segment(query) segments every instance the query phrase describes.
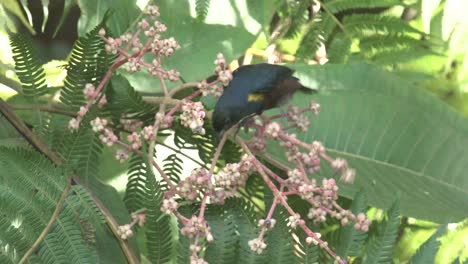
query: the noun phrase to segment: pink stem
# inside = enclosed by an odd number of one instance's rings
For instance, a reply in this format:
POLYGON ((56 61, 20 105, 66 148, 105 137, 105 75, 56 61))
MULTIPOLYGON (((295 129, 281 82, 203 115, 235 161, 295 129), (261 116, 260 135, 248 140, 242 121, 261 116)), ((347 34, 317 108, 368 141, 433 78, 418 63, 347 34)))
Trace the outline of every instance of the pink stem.
MULTIPOLYGON (((261 163, 254 157, 253 162, 263 179, 275 196, 280 202, 282 205, 288 212, 291 216, 295 216, 296 212, 291 208, 285 199, 284 196, 273 183, 269 178, 265 172, 261 163)), ((328 247, 327 243, 320 239, 315 233, 311 231, 303 221, 300 221, 299 224, 306 234, 311 237, 318 242, 319 246, 323 248, 333 257, 341 264, 345 264, 346 263, 328 247)), ((250 153, 250 152, 246 144, 242 141, 238 141, 241 146, 245 152, 250 153)))
MULTIPOLYGON (((171 109, 166 115, 166 116, 170 116, 174 114, 178 109, 180 109, 184 102, 184 100, 181 100, 178 104, 171 109)), ((197 90, 189 96, 184 99, 186 100, 190 100, 197 96, 201 93, 201 90, 197 90)))

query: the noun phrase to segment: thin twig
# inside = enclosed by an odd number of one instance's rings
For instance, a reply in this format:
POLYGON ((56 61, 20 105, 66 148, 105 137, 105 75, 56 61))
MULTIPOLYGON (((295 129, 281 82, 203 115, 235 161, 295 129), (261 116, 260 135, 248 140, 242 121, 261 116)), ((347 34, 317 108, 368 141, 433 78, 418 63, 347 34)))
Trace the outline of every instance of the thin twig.
POLYGON ((76 113, 64 110, 64 109, 57 108, 53 106, 45 105, 24 105, 10 104, 10 107, 14 110, 34 110, 43 112, 47 112, 65 115, 65 116, 76 117, 77 115, 76 113))
MULTIPOLYGON (((215 167, 224 145, 230 132, 228 131, 224 133, 218 145, 215 153, 213 157, 209 172, 208 179, 208 184, 211 185, 211 181, 210 180, 213 174, 214 170, 215 167)), ((208 195, 209 194, 205 193, 200 208, 199 218, 203 218, 206 207, 207 197, 208 199, 208 195)))
POLYGON ((324 1, 319 1, 320 4, 322 9, 328 14, 337 25, 346 37, 352 42, 353 42, 353 38, 352 37, 347 31, 344 26, 332 12, 328 9, 327 5, 322 2, 324 1))
POLYGON ((169 96, 173 96, 177 93, 185 89, 190 88, 197 88, 199 83, 200 82, 188 82, 190 83, 186 83, 178 87, 174 88, 171 91, 170 89, 169 96))
POLYGON ((80 186, 86 190, 89 194, 94 203, 106 220, 108 226, 114 235, 117 239, 124 254, 129 264, 135 264, 140 263, 130 247, 128 241, 120 239, 120 235, 118 231, 119 224, 112 215, 111 213, 94 193, 92 190, 91 190, 84 184, 81 181, 78 177, 73 177, 73 181, 80 186))
POLYGON ((61 195, 61 196, 49 221, 36 240, 33 244, 23 256, 19 262, 19 264, 23 264, 26 263, 27 259, 34 253, 40 244, 45 238, 48 234, 60 212, 63 204, 67 196, 69 189, 70 191, 71 183, 69 179, 67 183, 67 184, 61 195))
MULTIPOLYGON (((275 197, 288 212, 291 216, 295 216, 296 212, 292 209, 286 200, 282 191, 278 189, 268 176, 264 170, 264 166, 254 157, 253 162, 257 170, 264 180, 267 185, 273 193, 275 197)), ((304 222, 299 222, 298 224, 308 236, 313 238, 314 240, 318 242, 319 246, 324 249, 340 264, 346 263, 340 259, 338 255, 331 250, 326 243, 322 240, 312 231, 310 229, 304 222)), ((247 146, 244 141, 237 137, 236 140, 241 146, 245 153, 251 154, 250 150, 247 146)))
POLYGON ((280 169, 284 171, 287 171, 291 170, 290 168, 278 161, 269 154, 265 152, 260 155, 261 156, 273 165, 280 169))

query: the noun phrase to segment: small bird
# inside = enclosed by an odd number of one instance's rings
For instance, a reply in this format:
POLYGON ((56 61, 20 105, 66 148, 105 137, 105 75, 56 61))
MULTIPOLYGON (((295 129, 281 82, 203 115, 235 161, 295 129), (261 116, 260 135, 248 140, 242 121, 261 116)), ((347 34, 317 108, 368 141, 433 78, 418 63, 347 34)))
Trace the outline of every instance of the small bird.
POLYGON ((216 104, 213 114, 213 127, 219 139, 231 127, 255 115, 261 114, 264 111, 281 105, 287 102, 298 89, 305 88, 296 77, 293 77, 294 70, 284 66, 264 63, 260 64, 241 66, 233 72, 233 78, 216 104))

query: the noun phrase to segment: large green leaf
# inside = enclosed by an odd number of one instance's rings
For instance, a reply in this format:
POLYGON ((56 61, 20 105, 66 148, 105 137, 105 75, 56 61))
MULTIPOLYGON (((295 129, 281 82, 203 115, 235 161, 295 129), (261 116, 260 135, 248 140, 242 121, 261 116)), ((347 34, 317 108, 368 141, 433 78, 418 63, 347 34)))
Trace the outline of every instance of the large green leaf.
MULTIPOLYGON (((194 81, 204 79, 213 73, 214 66, 213 62, 219 52, 223 53, 227 61, 234 59, 242 55, 245 50, 251 46, 257 37, 258 33, 267 25, 273 14, 273 1, 259 0, 211 1, 204 24, 196 18, 195 7, 195 1, 167 0, 157 2, 161 15, 160 19, 169 29, 163 36, 173 37, 179 42, 182 48, 174 53, 171 57, 163 61, 163 67, 178 69, 185 81, 194 81)), ((136 89, 154 92, 161 91, 158 79, 142 73, 138 73, 126 76, 136 89)))
MULTIPOLYGON (((356 182, 352 185, 342 184, 341 195, 352 198, 355 192, 361 188, 365 190, 372 205, 387 208, 394 199, 397 192, 401 192, 401 212, 406 215, 438 222, 459 220, 468 217, 468 178, 466 174, 468 167, 468 120, 431 95, 408 82, 394 75, 367 64, 311 66, 296 65, 297 75, 304 85, 319 88, 319 93, 312 97, 321 104, 321 113, 312 119, 312 125, 308 132, 298 134, 298 138, 309 143, 315 140, 322 141, 330 155, 347 159, 351 166, 357 170, 356 182)), ((296 94, 293 103, 300 106, 308 106, 312 96, 296 94)), ((267 150, 279 160, 285 162, 284 153, 274 144, 267 150)), ((325 164, 321 175, 329 177, 334 174, 325 164)))
POLYGON ((108 18, 106 25, 112 33, 118 36, 126 32, 133 23, 140 13, 135 0, 85 0, 83 1, 77 1, 81 11, 81 15, 78 22, 78 32, 80 36, 83 36, 100 24, 108 11, 112 12, 109 20, 108 18))

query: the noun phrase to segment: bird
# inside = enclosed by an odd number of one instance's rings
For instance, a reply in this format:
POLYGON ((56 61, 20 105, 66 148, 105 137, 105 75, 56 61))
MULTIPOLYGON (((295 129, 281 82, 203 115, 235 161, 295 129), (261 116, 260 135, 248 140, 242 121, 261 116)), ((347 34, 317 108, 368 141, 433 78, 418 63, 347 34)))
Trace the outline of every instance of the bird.
POLYGON ((226 131, 235 125, 244 122, 248 119, 263 112, 263 111, 283 105, 290 100, 296 91, 303 88, 307 88, 300 83, 298 78, 292 76, 295 71, 285 66, 265 63, 259 64, 245 65, 236 69, 233 73, 233 78, 225 88, 223 93, 217 102, 215 106, 212 118, 212 126, 218 138, 221 138, 226 131))

